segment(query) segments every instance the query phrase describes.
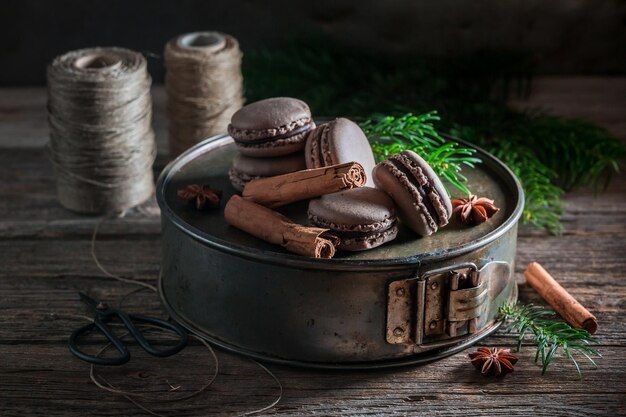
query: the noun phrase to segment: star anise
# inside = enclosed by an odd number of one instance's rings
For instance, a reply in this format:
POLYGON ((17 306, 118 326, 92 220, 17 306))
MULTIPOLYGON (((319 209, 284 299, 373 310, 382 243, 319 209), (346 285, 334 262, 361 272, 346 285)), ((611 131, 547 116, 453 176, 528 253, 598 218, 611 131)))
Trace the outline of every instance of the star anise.
POLYGON ((467 199, 458 199, 452 200, 453 213, 460 217, 461 221, 464 223, 468 223, 479 224, 484 222, 500 210, 499 208, 494 205, 494 200, 488 199, 483 197, 479 198, 471 193, 467 199))
POLYGON ((195 204, 196 209, 201 210, 207 208, 216 208, 220 206, 220 201, 222 194, 221 190, 211 188, 207 185, 192 184, 179 189, 177 192, 178 197, 182 199, 195 204))
POLYGON ((493 375, 498 376, 502 375, 503 376, 514 370, 513 366, 518 361, 517 357, 511 354, 509 349, 505 349, 481 347, 475 352, 470 353, 469 356, 473 365, 485 376, 493 375))

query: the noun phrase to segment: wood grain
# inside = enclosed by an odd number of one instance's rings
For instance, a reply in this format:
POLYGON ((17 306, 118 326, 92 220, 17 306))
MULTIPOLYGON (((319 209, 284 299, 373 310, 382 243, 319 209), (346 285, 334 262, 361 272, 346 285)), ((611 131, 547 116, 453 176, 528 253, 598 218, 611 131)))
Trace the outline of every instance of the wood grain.
MULTIPOLYGON (((545 378, 533 362, 534 348, 523 346, 515 372, 500 380, 486 379, 473 369, 464 352, 430 364, 383 371, 325 372, 269 365, 286 389, 279 405, 262 415, 301 416, 393 416, 416 415, 441 416, 626 416, 626 231, 626 175, 619 176, 604 194, 585 189, 566 196, 565 234, 555 238, 526 226, 520 228, 515 271, 522 301, 544 304, 537 294, 523 282, 522 272, 529 261, 540 261, 566 289, 599 318, 598 347, 603 354, 596 371, 585 365, 583 381, 579 381, 571 365, 566 360, 555 360, 545 378)), ((115 304, 124 298, 124 309, 154 315, 163 314, 157 296, 148 290, 132 293, 136 287, 107 279, 94 265, 90 253, 91 234, 99 219, 65 211, 56 200, 53 174, 43 148, 47 133, 44 108, 46 92, 42 89, 0 90, 0 317, 0 416, 88 415, 103 416, 148 416, 122 397, 103 393, 88 380, 88 366, 70 355, 66 346, 68 334, 84 321, 85 311, 78 301, 78 290, 115 304)), ((152 409, 166 415, 195 416, 237 415, 271 403, 280 392, 274 381, 253 361, 218 350, 220 374, 213 386, 198 397, 184 402, 147 402, 152 409)), ((154 284, 160 268, 160 219, 154 200, 118 219, 103 222, 96 249, 102 263, 114 273, 154 284)), ((194 390, 209 377, 215 366, 207 350, 195 340, 183 353, 167 359, 153 359, 131 344, 132 361, 120 368, 98 369, 98 373, 117 386, 166 398, 194 390)), ((578 78, 541 81, 526 105, 545 104, 564 114, 585 117, 603 123, 621 138, 626 139, 624 95, 597 93, 621 87, 626 79, 588 80, 578 78)), ((155 123, 161 151, 166 149, 162 88, 155 88, 155 123)), ((485 340, 481 344, 512 347, 515 339, 500 333, 485 340)), ((94 349, 101 342, 89 339, 86 348, 94 349)), ((167 161, 161 154, 157 170, 167 161)))

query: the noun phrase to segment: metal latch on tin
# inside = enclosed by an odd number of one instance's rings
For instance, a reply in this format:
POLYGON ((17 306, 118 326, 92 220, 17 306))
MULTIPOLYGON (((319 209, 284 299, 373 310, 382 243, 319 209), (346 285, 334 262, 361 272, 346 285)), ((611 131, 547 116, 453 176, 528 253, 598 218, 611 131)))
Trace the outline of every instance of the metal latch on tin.
POLYGON ((426 346, 448 341, 453 338, 477 332, 487 324, 489 313, 490 298, 489 289, 492 275, 508 276, 509 272, 508 262, 490 262, 479 270, 473 262, 431 271, 419 276, 402 280, 394 281, 389 284, 388 299, 386 339, 389 344, 414 344, 426 346))

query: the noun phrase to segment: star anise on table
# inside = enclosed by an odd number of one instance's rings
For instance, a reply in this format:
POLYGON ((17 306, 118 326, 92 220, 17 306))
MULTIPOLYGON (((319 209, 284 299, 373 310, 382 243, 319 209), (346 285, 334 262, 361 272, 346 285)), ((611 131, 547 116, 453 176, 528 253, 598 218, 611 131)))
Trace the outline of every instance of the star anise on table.
POLYGON ((222 194, 221 190, 211 188, 207 185, 192 184, 179 189, 177 192, 178 197, 189 202, 194 203, 196 209, 201 210, 207 208, 216 208, 220 206, 220 201, 222 194))
POLYGON ((503 376, 514 370, 513 366, 518 361, 517 357, 511 354, 509 349, 505 349, 481 347, 475 352, 470 353, 469 356, 473 365, 485 376, 493 375, 498 376, 502 375, 503 376))
POLYGON ((472 223, 476 225, 484 222, 500 210, 499 208, 494 205, 494 200, 483 197, 479 198, 475 195, 471 195, 466 199, 458 199, 452 200, 453 211, 453 215, 457 215, 463 223, 472 223))

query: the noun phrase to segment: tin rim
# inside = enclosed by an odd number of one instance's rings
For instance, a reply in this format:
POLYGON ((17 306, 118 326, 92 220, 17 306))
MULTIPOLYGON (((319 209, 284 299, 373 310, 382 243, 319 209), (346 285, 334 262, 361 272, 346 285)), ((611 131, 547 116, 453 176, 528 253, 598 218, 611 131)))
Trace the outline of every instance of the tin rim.
POLYGON ((361 270, 373 267, 378 269, 395 268, 412 264, 419 265, 466 254, 489 244, 503 235, 516 225, 523 211, 524 203, 524 194, 521 184, 513 172, 500 160, 480 147, 458 138, 448 135, 441 135, 446 139, 474 149, 486 167, 494 172, 517 199, 515 207, 509 217, 493 231, 474 241, 450 249, 418 254, 406 257, 370 260, 332 259, 321 259, 309 258, 289 253, 279 254, 249 247, 220 239, 185 222, 171 209, 165 200, 165 190, 173 174, 199 155, 210 144, 215 148, 231 144, 234 140, 227 134, 219 134, 196 144, 180 155, 165 167, 159 176, 156 187, 156 198, 161 211, 161 215, 165 217, 183 233, 208 246, 230 254, 271 264, 278 264, 307 269, 342 270, 361 270))

